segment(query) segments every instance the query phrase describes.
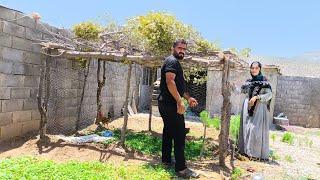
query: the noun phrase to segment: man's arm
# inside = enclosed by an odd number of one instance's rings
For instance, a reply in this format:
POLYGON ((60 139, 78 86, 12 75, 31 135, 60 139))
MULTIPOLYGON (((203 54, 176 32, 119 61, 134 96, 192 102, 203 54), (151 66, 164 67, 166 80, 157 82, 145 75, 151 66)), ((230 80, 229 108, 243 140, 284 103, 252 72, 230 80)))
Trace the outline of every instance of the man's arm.
POLYGON ((177 89, 176 84, 174 80, 176 76, 175 73, 169 72, 168 72, 164 75, 166 76, 166 80, 167 86, 169 91, 176 101, 177 103, 177 113, 182 114, 185 112, 185 107, 180 95, 177 89))
POLYGON ((167 86, 169 91, 176 101, 177 103, 181 101, 181 97, 177 89, 175 81, 174 81, 176 76, 175 73, 169 72, 168 72, 164 75, 166 76, 166 80, 167 86))
POLYGON ((191 99, 190 98, 190 97, 189 93, 185 92, 183 95, 183 97, 187 100, 191 99))

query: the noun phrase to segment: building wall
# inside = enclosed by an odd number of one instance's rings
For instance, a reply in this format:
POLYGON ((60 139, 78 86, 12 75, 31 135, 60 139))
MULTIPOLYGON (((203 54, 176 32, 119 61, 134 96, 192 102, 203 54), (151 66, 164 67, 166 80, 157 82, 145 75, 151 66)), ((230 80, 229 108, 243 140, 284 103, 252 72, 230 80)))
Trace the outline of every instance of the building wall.
MULTIPOLYGON (((16 136, 20 136, 31 131, 38 130, 40 122, 40 116, 37 104, 37 97, 41 71, 45 61, 45 56, 40 53, 40 46, 36 44, 39 40, 52 39, 52 32, 71 37, 72 35, 69 31, 57 28, 41 22, 37 22, 29 17, 18 18, 25 15, 21 12, 0 6, 0 140, 4 140, 16 136)), ((84 77, 83 72, 85 70, 78 66, 78 62, 57 57, 50 59, 50 90, 49 109, 48 132, 59 133, 66 133, 74 130, 78 112, 84 77)), ((127 72, 128 66, 109 62, 107 65, 107 73, 106 86, 102 91, 103 113, 106 115, 111 110, 114 116, 120 116, 125 99, 127 72)), ((96 98, 97 80, 96 76, 97 60, 92 60, 90 71, 87 84, 85 88, 85 96, 80 118, 81 125, 85 126, 93 122, 96 114, 96 98)), ((131 79, 130 98, 135 93, 139 91, 138 85, 141 74, 141 66, 134 66, 131 79)))
POLYGON ((297 125, 299 126, 319 128, 320 126, 320 79, 318 78, 297 77, 291 76, 282 76, 278 78, 277 94, 276 99, 275 111, 275 115, 282 112, 288 117, 290 125, 297 125))

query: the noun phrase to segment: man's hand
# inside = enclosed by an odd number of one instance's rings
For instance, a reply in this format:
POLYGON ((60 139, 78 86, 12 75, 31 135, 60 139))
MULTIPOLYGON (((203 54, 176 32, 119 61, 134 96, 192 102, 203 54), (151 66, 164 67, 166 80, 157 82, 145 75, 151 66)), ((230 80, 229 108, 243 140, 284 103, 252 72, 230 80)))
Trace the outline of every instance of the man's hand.
POLYGON ((191 96, 188 100, 189 105, 190 107, 194 107, 198 105, 198 103, 196 99, 192 97, 191 96))
POLYGON ((249 106, 252 107, 258 98, 257 96, 253 96, 250 100, 249 102, 249 106))
POLYGON ((177 101, 177 113, 183 115, 185 112, 185 106, 182 100, 181 99, 178 103, 177 101))

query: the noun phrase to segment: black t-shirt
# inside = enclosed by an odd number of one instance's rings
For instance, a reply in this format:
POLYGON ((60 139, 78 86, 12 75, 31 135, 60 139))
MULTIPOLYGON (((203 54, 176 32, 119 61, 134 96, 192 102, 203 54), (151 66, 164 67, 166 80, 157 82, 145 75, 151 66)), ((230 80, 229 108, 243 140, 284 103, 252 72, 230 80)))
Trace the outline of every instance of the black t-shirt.
POLYGON ((169 105, 176 105, 176 101, 169 91, 168 87, 167 86, 165 74, 168 72, 170 72, 175 73, 176 77, 175 76, 175 81, 177 88, 178 91, 181 97, 182 97, 185 91, 185 82, 183 74, 183 70, 180 63, 178 59, 177 59, 172 55, 165 59, 164 63, 161 69, 161 74, 160 89, 160 93, 158 99, 161 102, 163 102, 169 105))

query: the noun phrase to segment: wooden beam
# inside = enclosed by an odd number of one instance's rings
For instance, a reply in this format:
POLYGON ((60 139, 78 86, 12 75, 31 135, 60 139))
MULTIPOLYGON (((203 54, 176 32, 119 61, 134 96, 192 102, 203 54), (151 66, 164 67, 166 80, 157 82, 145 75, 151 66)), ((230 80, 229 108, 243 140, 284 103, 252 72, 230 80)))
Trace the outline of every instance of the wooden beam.
MULTIPOLYGON (((78 57, 91 59, 91 58, 95 59, 99 59, 103 61, 106 61, 122 63, 126 60, 127 61, 147 67, 154 68, 161 67, 163 63, 164 59, 164 57, 149 56, 135 55, 126 55, 121 53, 115 52, 86 52, 67 50, 62 50, 60 49, 50 55, 54 56, 58 56, 62 58, 73 59, 80 58, 78 57)), ((186 57, 185 59, 181 61, 182 66, 186 68, 196 67, 200 67, 206 69, 210 68, 208 67, 214 68, 218 68, 220 69, 223 65, 223 64, 217 57, 213 59, 209 59, 194 57, 186 57)))

